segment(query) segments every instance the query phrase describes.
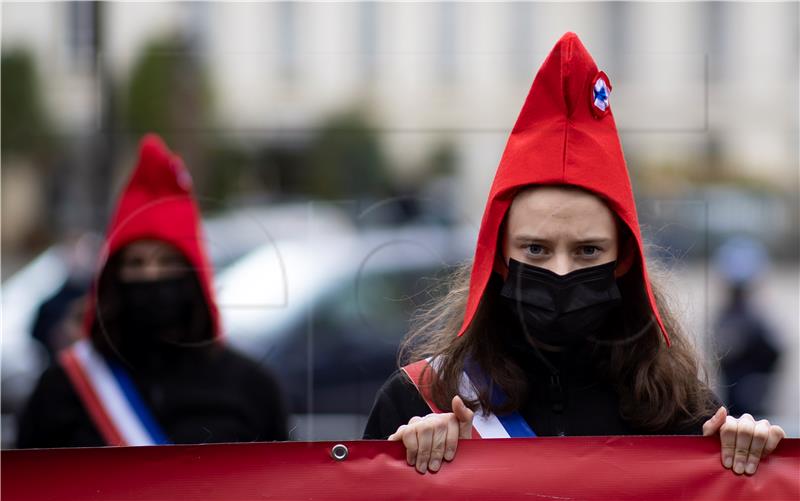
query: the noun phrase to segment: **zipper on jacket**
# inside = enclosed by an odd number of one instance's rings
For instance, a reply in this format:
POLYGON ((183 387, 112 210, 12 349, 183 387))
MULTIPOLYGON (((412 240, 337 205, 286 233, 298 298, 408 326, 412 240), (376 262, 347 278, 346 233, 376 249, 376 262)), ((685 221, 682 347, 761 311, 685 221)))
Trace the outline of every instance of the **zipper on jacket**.
POLYGON ((561 384, 559 374, 552 374, 550 378, 549 391, 549 396, 553 411, 560 414, 564 411, 564 392, 561 384))
POLYGON ((564 390, 558 373, 554 372, 550 377, 550 383, 548 388, 549 398, 554 416, 555 432, 557 436, 565 436, 563 410, 564 412, 565 405, 564 390))

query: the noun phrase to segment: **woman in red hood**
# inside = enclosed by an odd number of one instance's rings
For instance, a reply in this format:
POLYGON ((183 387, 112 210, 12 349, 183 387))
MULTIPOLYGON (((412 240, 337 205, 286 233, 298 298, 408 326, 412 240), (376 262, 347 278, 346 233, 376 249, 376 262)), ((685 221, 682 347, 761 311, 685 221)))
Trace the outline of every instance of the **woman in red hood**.
POLYGON ((494 438, 577 435, 673 434, 720 434, 723 465, 737 473, 754 474, 760 458, 773 450, 784 435, 782 428, 746 414, 731 418, 706 383, 699 379, 700 363, 662 291, 649 279, 632 191, 609 100, 611 85, 574 33, 562 36, 539 70, 501 159, 483 216, 473 263, 454 277, 448 293, 418 319, 417 327, 404 344, 400 359, 410 363, 393 375, 380 391, 366 427, 365 438, 387 438, 405 443, 408 463, 422 473, 437 470, 454 456, 459 438, 494 438))
POLYGON ((286 440, 286 413, 276 380, 255 363, 227 348, 222 341, 219 318, 212 285, 212 270, 206 255, 199 214, 192 192, 191 179, 180 158, 171 153, 157 136, 149 135, 142 140, 138 164, 120 198, 109 229, 98 273, 89 301, 84 324, 85 338, 60 354, 59 362, 43 374, 21 420, 18 447, 60 447, 286 440))

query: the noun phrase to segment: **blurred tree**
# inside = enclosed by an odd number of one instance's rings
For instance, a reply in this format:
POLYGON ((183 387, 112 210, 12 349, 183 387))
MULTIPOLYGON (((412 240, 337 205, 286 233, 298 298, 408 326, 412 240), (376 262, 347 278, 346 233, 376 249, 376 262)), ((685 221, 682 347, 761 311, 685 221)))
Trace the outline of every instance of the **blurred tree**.
POLYGON ((458 166, 458 152, 454 142, 450 139, 443 138, 436 144, 427 158, 422 171, 422 177, 416 190, 420 193, 421 205, 420 209, 421 217, 427 221, 445 224, 453 224, 459 222, 458 208, 459 204, 456 198, 456 193, 458 166))
POLYGON ((233 197, 241 195, 242 191, 251 188, 251 186, 244 186, 242 180, 252 162, 248 151, 230 143, 225 144, 217 143, 209 152, 208 163, 209 167, 207 175, 207 188, 202 194, 214 206, 206 206, 211 211, 223 209, 233 197))
POLYGON ((258 167, 255 172, 259 185, 270 191, 272 196, 288 198, 297 197, 306 197, 307 183, 305 179, 305 168, 307 164, 309 137, 295 137, 285 137, 280 140, 265 144, 257 151, 255 161, 258 167))
POLYGON ((209 126, 211 119, 210 112, 212 101, 211 90, 208 77, 191 46, 178 36, 173 36, 152 41, 146 46, 133 67, 125 101, 124 118, 128 127, 135 133, 155 132, 161 135, 166 141, 171 142, 184 132, 200 131, 209 126))
POLYGON ((426 177, 447 177, 455 175, 457 171, 457 150, 453 142, 450 140, 443 139, 438 142, 432 150, 427 159, 424 169, 426 177))
POLYGON ((305 186, 301 189, 313 197, 326 199, 349 198, 382 198, 390 192, 390 179, 387 160, 380 144, 379 138, 365 117, 359 111, 350 111, 332 116, 321 125, 319 132, 311 141, 309 147, 306 175, 301 178, 305 186))
POLYGON ((4 154, 12 153, 33 155, 44 150, 41 146, 50 140, 49 126, 42 101, 38 78, 33 59, 29 53, 21 50, 16 50, 2 54, 1 66, 2 80, 0 103, 2 126, 1 140, 4 154))
POLYGON ((134 142, 146 132, 155 132, 162 136, 172 149, 181 155, 192 174, 197 192, 201 198, 209 196, 209 190, 216 197, 226 197, 221 189, 235 187, 238 171, 225 162, 234 158, 229 155, 213 155, 217 139, 213 126, 212 108, 213 96, 209 76, 200 59, 199 53, 186 38, 177 35, 155 39, 146 46, 132 68, 130 79, 123 95, 123 125, 134 134, 134 142))
POLYGON ((4 275, 14 270, 26 260, 30 254, 47 246, 52 238, 55 207, 49 203, 60 182, 54 160, 60 157, 47 114, 33 55, 26 50, 16 49, 3 53, 0 62, 0 71, 2 78, 0 101, 0 112, 3 180, 0 198, 2 202, 3 252, 8 264, 3 271, 4 275))

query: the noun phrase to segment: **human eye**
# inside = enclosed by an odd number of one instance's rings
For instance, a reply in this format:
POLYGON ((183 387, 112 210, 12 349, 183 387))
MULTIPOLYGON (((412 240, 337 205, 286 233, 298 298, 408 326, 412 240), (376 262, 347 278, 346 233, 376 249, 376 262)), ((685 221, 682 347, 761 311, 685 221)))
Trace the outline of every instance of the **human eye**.
POLYGON ((162 259, 162 263, 169 266, 173 266, 177 267, 183 265, 184 261, 179 255, 168 255, 162 259))
POLYGON ((131 256, 125 256, 122 262, 122 266, 128 268, 135 268, 137 269, 143 267, 145 263, 145 261, 143 257, 136 255, 131 256))
POLYGON ((168 254, 160 256, 158 264, 162 267, 167 271, 176 274, 185 270, 187 266, 185 260, 178 254, 168 254))
POLYGON ((579 248, 579 256, 586 258, 593 258, 598 256, 602 251, 600 247, 593 245, 584 245, 579 248))
POLYGON ((546 254, 546 250, 544 246, 535 243, 526 245, 526 249, 527 253, 531 256, 542 256, 546 254))

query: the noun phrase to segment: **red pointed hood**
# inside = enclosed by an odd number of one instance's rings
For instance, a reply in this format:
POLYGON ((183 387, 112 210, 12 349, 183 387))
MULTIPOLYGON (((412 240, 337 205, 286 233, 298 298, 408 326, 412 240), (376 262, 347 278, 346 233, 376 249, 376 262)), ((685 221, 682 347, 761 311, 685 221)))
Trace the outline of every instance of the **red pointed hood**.
POLYGON ((110 257, 133 241, 144 239, 157 240, 170 244, 182 252, 196 273, 210 312, 215 338, 221 335, 219 317, 212 284, 212 268, 206 255, 199 211, 192 192, 192 180, 180 157, 172 153, 157 135, 148 134, 141 140, 138 163, 121 195, 107 231, 106 242, 101 252, 97 277, 90 295, 84 324, 88 335, 96 318, 96 294, 98 281, 110 257))
POLYGON ((469 296, 464 319, 458 335, 462 335, 473 319, 490 277, 496 257, 500 226, 515 195, 520 188, 534 184, 571 185, 583 188, 600 196, 627 226, 636 241, 637 256, 652 311, 668 345, 669 337, 659 313, 646 271, 642 241, 633 194, 613 115, 604 94, 603 86, 610 93, 611 86, 607 76, 599 71, 596 64, 575 33, 566 33, 555 45, 538 72, 508 141, 493 182, 481 224, 471 276, 469 296))

